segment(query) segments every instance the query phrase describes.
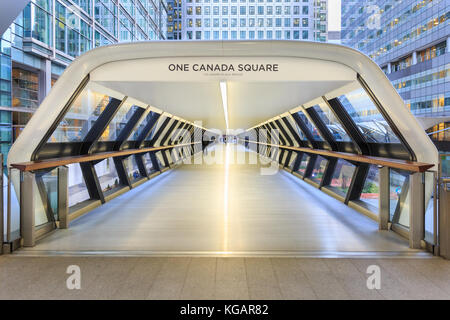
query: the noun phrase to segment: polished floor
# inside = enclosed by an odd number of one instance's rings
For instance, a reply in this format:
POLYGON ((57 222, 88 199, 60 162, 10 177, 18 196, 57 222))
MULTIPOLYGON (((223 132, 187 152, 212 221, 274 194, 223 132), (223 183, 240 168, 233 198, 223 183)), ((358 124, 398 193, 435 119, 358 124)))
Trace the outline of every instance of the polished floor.
POLYGON ((200 164, 193 165, 185 164, 163 174, 114 199, 73 222, 68 230, 57 230, 37 243, 36 247, 18 250, 17 254, 39 255, 46 254, 176 255, 287 256, 308 256, 319 257, 349 255, 413 255, 418 252, 409 249, 407 241, 392 231, 379 231, 375 222, 285 171, 280 170, 272 175, 257 165, 237 163, 233 160, 249 156, 241 146, 229 145, 222 150, 223 145, 218 145, 207 152, 209 157, 200 164), (209 164, 215 154, 221 163, 209 164))
POLYGON ((0 299, 254 299, 427 299, 450 299, 450 262, 439 258, 421 259, 320 259, 298 258, 232 258, 154 257, 101 257, 97 256, 83 257, 34 257, 11 255, 0 256, 0 299), (65 284, 69 276, 66 272, 71 264, 80 267, 80 290, 69 290, 65 284), (374 265, 380 266, 380 290, 369 290, 367 286, 367 268, 374 265))

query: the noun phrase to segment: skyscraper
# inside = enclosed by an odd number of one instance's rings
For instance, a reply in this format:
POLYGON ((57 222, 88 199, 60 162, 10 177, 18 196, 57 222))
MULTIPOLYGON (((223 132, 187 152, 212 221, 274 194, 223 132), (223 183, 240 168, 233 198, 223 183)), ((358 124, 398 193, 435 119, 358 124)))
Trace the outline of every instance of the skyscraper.
POLYGON ((448 120, 450 116, 450 82, 449 78, 450 58, 449 48, 450 27, 448 22, 450 17, 450 2, 446 0, 406 0, 402 1, 386 0, 371 0, 363 2, 352 0, 342 0, 342 43, 355 48, 369 55, 383 70, 394 85, 404 100, 408 108, 417 116, 441 150, 450 150, 450 124, 448 120))
POLYGON ((188 0, 184 1, 176 0, 169 0, 168 4, 169 12, 169 28, 168 39, 179 40, 271 40, 296 40, 327 41, 327 0, 188 0))
POLYGON ((1 38, 0 69, 0 152, 6 154, 11 144, 49 91, 52 85, 74 58, 95 47, 123 41, 158 40, 167 38, 167 7, 166 0, 32 0, 1 38))

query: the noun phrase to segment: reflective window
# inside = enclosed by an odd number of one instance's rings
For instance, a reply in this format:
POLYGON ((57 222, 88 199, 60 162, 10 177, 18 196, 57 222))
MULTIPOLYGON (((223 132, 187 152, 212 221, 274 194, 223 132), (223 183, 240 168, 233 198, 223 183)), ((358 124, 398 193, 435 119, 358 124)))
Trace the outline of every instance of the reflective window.
POLYGON ((329 161, 321 156, 318 156, 316 161, 310 178, 314 181, 314 182, 319 183, 321 182, 326 169, 327 163, 329 161))
POLYGON ((286 117, 294 130, 298 133, 298 135, 302 141, 307 141, 307 139, 303 132, 292 117, 293 116, 289 116, 287 117, 286 117))
POLYGON ((298 155, 296 154, 298 153, 292 153, 291 156, 290 161, 289 159, 288 167, 292 170, 296 159, 298 155))
MULTIPOLYGON (((92 126, 111 100, 112 97, 96 91, 92 89, 89 84, 78 96, 73 103, 61 122, 53 133, 48 142, 75 142, 82 141, 92 126)), ((123 97, 115 97, 121 99, 123 97)))
POLYGON ((318 130, 314 124, 310 121, 302 111, 299 111, 298 114, 304 123, 305 123, 313 137, 314 140, 317 141, 323 141, 322 137, 320 135, 318 130))
POLYGON ((156 152, 156 157, 160 168, 164 168, 165 166, 165 162, 164 160, 161 152, 156 152))
POLYGON ((345 160, 339 159, 336 165, 329 188, 337 193, 345 196, 349 190, 352 180, 353 174, 355 170, 355 166, 345 160))
POLYGON ((340 122, 336 117, 333 112, 325 102, 323 102, 314 106, 312 106, 332 134, 335 141, 351 141, 351 138, 347 134, 340 122))
POLYGON ((131 134, 130 135, 128 140, 137 140, 139 136, 143 131, 145 127, 152 117, 154 113, 152 112, 148 112, 148 113, 133 130, 131 134))
POLYGON ((306 170, 308 163, 310 159, 310 156, 306 154, 303 154, 302 157, 302 159, 300 163, 299 168, 297 172, 303 176, 305 175, 306 170))
POLYGON ((157 132, 158 132, 161 126, 167 118, 166 116, 160 116, 156 124, 151 131, 151 133, 147 136, 146 141, 148 141, 152 139, 156 133, 157 132))
MULTIPOLYGON (((360 198, 360 200, 372 207, 378 209, 379 207, 379 191, 380 193, 379 184, 379 170, 376 165, 371 165, 368 172, 363 188, 360 198)), ((373 210, 374 213, 378 213, 378 210, 373 210)))
POLYGON ((114 163, 113 159, 109 158, 95 164, 95 170, 99 180, 100 184, 102 190, 105 195, 111 193, 120 188, 120 182, 114 163))
POLYGON ((131 156, 130 156, 124 160, 125 168, 128 174, 129 179, 131 183, 132 183, 142 178, 136 161, 136 157, 133 155, 131 156))
POLYGON ((368 142, 387 143, 399 143, 398 139, 390 127, 364 90, 361 88, 347 94, 343 95, 338 98, 348 113, 366 138, 368 142))
POLYGON ((153 164, 150 157, 150 153, 146 153, 144 157, 144 164, 146 168, 147 173, 150 174, 156 171, 156 170, 153 166, 153 164))
POLYGON ((126 125, 134 113, 139 107, 130 103, 126 102, 122 104, 122 105, 117 112, 103 133, 99 140, 100 141, 115 141, 122 130, 126 125))
MULTIPOLYGON (((428 204, 425 205, 426 210, 425 211, 425 240, 430 243, 434 243, 434 196, 435 198, 434 187, 430 198, 428 201, 428 204)), ((434 180, 433 172, 425 172, 425 190, 427 190, 428 185, 433 185, 433 178, 434 180)))
POLYGON ((68 164, 68 183, 69 207, 73 206, 79 203, 90 199, 90 197, 83 177, 80 166, 79 164, 68 164))
POLYGON ((391 169, 390 172, 390 219, 392 222, 400 224, 406 227, 409 227, 409 197, 407 188, 408 188, 407 180, 406 176, 403 175, 396 171, 391 169))
POLYGON ((38 226, 52 221, 48 218, 53 216, 58 221, 57 211, 58 213, 58 169, 56 168, 48 172, 38 172, 36 175, 36 182, 39 192, 37 193, 41 196, 35 195, 35 203, 36 207, 35 212, 35 225, 38 226))

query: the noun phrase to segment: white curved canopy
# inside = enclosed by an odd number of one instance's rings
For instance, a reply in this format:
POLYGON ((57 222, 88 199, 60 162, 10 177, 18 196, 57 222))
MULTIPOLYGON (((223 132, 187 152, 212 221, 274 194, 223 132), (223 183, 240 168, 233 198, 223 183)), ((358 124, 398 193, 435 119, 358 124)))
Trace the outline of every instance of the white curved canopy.
POLYGON ((350 48, 332 44, 291 41, 258 41, 236 42, 232 41, 178 42, 165 41, 125 43, 102 47, 92 50, 75 60, 65 71, 34 115, 9 152, 8 163, 30 161, 34 151, 63 111, 65 106, 87 75, 91 84, 100 86, 103 90, 130 97, 143 103, 191 122, 201 121, 203 127, 225 129, 227 116, 230 129, 248 129, 279 115, 297 108, 323 96, 330 100, 359 86, 357 75, 361 76, 389 115, 396 127, 415 154, 418 161, 438 164, 438 152, 418 122, 406 107, 403 101, 379 67, 365 55, 350 48), (225 84, 228 110, 225 115, 220 83, 225 84))

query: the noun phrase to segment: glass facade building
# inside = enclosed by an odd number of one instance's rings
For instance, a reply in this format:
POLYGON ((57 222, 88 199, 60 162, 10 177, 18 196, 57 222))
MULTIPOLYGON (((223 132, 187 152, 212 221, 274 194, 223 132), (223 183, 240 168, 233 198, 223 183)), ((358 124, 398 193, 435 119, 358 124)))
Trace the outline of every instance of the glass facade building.
POLYGON ((0 69, 0 129, 1 137, 0 152, 6 155, 12 143, 21 131, 57 79, 68 65, 78 56, 93 48, 118 42, 148 40, 163 40, 167 38, 167 0, 32 0, 19 15, 1 38, 0 69))
POLYGON ((172 40, 305 40, 327 42, 327 0, 317 0, 188 0, 184 1, 176 0, 170 0, 168 4, 169 13, 168 38, 172 40))
POLYGON ((450 123, 444 120, 450 116, 450 83, 449 76, 450 60, 449 45, 450 27, 448 22, 450 17, 450 2, 446 0, 409 0, 405 1, 383 0, 375 0, 362 2, 351 0, 342 0, 342 43, 360 50, 372 58, 380 66, 404 100, 413 114, 421 118, 435 118, 434 125, 428 131, 431 137, 436 143, 439 149, 450 151, 450 123), (438 124, 440 116, 444 121, 438 124))

